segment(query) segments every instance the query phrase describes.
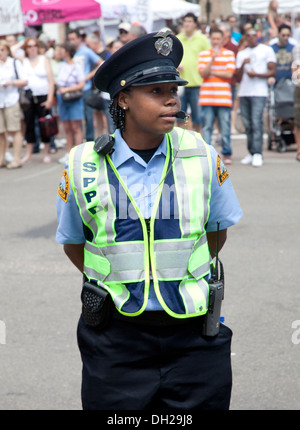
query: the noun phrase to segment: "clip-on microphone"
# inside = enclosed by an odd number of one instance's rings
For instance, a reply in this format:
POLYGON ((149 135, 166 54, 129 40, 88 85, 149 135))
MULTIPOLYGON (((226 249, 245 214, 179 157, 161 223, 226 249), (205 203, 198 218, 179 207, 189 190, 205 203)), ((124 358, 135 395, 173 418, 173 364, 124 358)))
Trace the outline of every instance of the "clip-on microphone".
POLYGON ((180 110, 182 111, 178 111, 175 115, 176 118, 181 119, 185 121, 185 125, 186 125, 189 118, 189 114, 188 116, 184 111, 180 110))

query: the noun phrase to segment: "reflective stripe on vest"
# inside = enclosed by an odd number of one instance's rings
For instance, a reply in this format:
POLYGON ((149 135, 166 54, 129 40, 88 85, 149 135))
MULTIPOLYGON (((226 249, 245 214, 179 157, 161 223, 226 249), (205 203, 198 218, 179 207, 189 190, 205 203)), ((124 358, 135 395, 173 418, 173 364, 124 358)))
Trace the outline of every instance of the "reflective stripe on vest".
MULTIPOLYGON (((207 311, 208 286, 203 277, 209 273, 210 257, 204 228, 209 215, 211 179, 211 162, 209 150, 199 135, 175 128, 168 136, 168 151, 161 182, 158 187, 157 195, 150 222, 150 232, 148 237, 147 226, 137 205, 108 156, 104 158, 94 151, 92 141, 71 150, 69 167, 71 183, 83 222, 92 233, 92 239, 86 242, 84 253, 84 272, 88 278, 103 282, 111 294, 117 308, 126 315, 138 315, 145 309, 148 297, 150 279, 153 279, 156 294, 163 308, 171 315, 178 318, 200 315, 207 311), (140 240, 133 236, 127 241, 117 241, 117 213, 120 217, 121 202, 117 201, 117 191, 109 181, 109 177, 113 172, 120 188, 127 196, 138 217, 142 234, 140 240), (164 224, 156 217, 159 207, 171 191, 175 191, 177 199, 177 222, 180 234, 176 237, 164 237, 164 224), (166 185, 166 177, 172 177, 171 190, 166 185), (178 310, 174 304, 179 297, 181 304, 178 310)), ((173 222, 176 215, 172 214, 173 222)))

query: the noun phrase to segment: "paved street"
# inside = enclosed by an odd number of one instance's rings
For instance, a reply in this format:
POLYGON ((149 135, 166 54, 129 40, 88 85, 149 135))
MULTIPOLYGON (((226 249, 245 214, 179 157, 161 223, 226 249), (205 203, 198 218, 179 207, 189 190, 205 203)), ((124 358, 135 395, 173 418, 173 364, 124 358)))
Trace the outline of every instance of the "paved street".
MULTIPOLYGON (((226 322, 233 329, 232 360, 234 381, 231 406, 233 410, 286 409, 299 409, 300 390, 298 381, 300 368, 299 359, 300 345, 292 341, 300 338, 292 324, 300 319, 299 302, 299 236, 300 216, 299 181, 300 163, 295 160, 295 147, 291 145, 286 153, 264 150, 264 167, 241 166, 240 160, 246 153, 245 137, 241 135, 233 139, 233 164, 228 169, 245 216, 239 224, 229 230, 227 242, 220 256, 225 268, 225 299, 222 311, 226 322)), ((53 158, 53 163, 45 165, 41 162, 43 154, 36 154, 32 162, 19 170, 0 169, 1 204, 0 209, 1 228, 0 233, 1 252, 0 263, 0 410, 81 409, 80 392, 81 364, 76 342, 76 326, 80 308, 81 275, 67 260, 60 245, 55 242, 56 220, 55 198, 63 167, 55 161, 64 154, 61 149, 53 158)))

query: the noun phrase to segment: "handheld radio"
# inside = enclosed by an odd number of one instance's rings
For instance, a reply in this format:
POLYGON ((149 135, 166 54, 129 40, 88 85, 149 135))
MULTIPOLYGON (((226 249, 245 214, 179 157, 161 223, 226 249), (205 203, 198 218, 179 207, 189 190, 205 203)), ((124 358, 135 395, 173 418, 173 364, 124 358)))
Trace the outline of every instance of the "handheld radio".
POLYGON ((202 335, 209 336, 214 336, 218 334, 220 326, 221 305, 224 298, 224 274, 223 265, 218 256, 219 240, 219 221, 218 223, 217 232, 217 236, 215 261, 215 265, 212 271, 211 278, 208 283, 209 285, 209 289, 208 310, 204 317, 204 321, 202 331, 202 335))

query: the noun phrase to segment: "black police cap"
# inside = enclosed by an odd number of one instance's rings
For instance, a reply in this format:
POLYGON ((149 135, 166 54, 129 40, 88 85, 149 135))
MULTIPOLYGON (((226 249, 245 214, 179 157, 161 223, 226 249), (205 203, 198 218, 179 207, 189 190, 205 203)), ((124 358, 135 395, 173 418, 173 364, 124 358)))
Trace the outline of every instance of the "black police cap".
POLYGON ((112 98, 122 90, 130 86, 134 86, 149 85, 155 83, 175 82, 179 85, 186 85, 188 82, 180 78, 177 68, 181 61, 183 54, 183 48, 181 43, 177 37, 171 34, 170 30, 164 29, 156 33, 150 33, 140 37, 126 44, 117 51, 102 64, 97 71, 94 77, 94 84, 99 90, 110 93, 112 98))

